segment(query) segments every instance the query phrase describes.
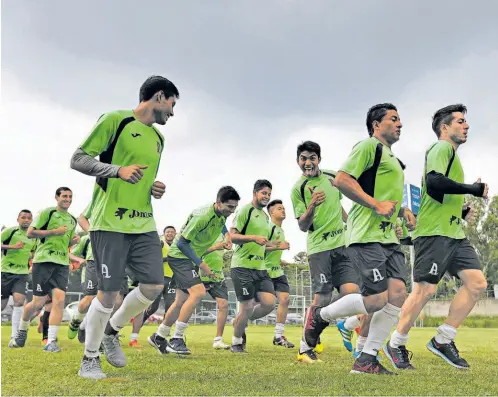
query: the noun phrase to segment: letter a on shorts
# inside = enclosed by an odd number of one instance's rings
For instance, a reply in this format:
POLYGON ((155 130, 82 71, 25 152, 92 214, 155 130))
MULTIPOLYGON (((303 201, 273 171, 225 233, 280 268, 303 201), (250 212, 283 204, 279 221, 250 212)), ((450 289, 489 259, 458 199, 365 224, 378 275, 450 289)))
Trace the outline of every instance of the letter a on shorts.
POLYGON ((321 284, 325 284, 328 283, 328 282, 325 275, 326 274, 320 273, 320 282, 321 284))
POLYGON ((102 273, 103 277, 107 279, 111 278, 111 276, 109 274, 109 270, 107 266, 108 265, 102 264, 102 273))
POLYGON ((249 295, 249 293, 247 289, 245 288, 242 289, 242 294, 245 295, 249 295))
POLYGON ((438 267, 437 263, 433 263, 431 268, 429 272, 429 274, 434 275, 438 275, 438 267))
POLYGON ((381 274, 379 270, 376 267, 373 271, 374 282, 378 282, 383 280, 384 278, 381 274))

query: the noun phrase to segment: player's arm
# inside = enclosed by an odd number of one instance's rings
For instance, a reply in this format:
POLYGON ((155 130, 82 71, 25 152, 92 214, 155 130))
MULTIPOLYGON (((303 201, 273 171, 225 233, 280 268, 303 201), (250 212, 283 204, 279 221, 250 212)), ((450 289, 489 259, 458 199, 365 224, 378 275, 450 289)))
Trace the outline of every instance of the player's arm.
POLYGON ((85 259, 79 256, 77 256, 73 253, 69 253, 69 259, 74 262, 78 262, 81 266, 82 265, 86 262, 85 259))
POLYGON ((401 207, 399 213, 398 212, 398 217, 403 218, 403 224, 409 231, 413 231, 415 229, 416 225, 416 218, 412 211, 409 208, 405 207, 401 207))
POLYGON ((239 245, 244 245, 242 244, 253 242, 263 246, 267 243, 268 239, 265 237, 254 235, 247 235, 241 233, 249 217, 250 207, 246 206, 236 213, 234 218, 232 227, 230 229, 230 233, 232 242, 239 245))
POLYGON ((2 250, 16 250, 21 249, 24 247, 24 243, 21 241, 19 241, 15 244, 4 244, 4 241, 8 241, 7 240, 12 233, 13 229, 14 228, 7 228, 2 232, 1 237, 2 242, 1 247, 2 250))
POLYGON ((325 197, 324 192, 318 192, 312 194, 312 197, 308 206, 304 203, 300 193, 297 189, 293 189, 291 196, 291 200, 293 204, 294 214, 298 222, 299 229, 304 232, 306 232, 310 229, 312 225, 316 207, 317 207, 324 201, 325 197))
POLYGON ((190 244, 191 241, 182 236, 178 239, 177 246, 180 251, 205 273, 208 277, 213 278, 216 276, 212 273, 207 263, 204 262, 195 252, 192 248, 190 244))
POLYGON ((268 253, 273 252, 279 250, 285 250, 290 249, 290 244, 286 241, 282 242, 274 240, 270 240, 272 241, 268 241, 265 248, 265 252, 268 253))
POLYGON ((59 236, 64 235, 67 231, 67 226, 63 225, 58 228, 49 230, 38 230, 49 221, 49 209, 42 211, 34 221, 27 231, 27 237, 30 238, 40 238, 40 239, 49 237, 54 236, 59 236))

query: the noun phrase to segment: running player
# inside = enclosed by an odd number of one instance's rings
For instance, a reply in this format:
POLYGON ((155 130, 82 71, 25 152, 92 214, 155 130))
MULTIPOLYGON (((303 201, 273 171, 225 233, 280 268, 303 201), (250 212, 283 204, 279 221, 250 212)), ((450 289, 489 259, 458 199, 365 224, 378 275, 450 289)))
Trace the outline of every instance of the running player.
POLYGON ((20 323, 27 292, 30 254, 34 251, 36 244, 36 240, 27 237, 27 231, 32 222, 32 213, 26 209, 22 209, 17 217, 18 226, 6 228, 2 231, 1 238, 1 248, 2 252, 1 261, 1 310, 4 310, 11 294, 13 298, 12 327, 11 338, 9 342, 9 347, 14 347, 14 340, 20 323))
POLYGON ((130 319, 150 306, 163 288, 163 276, 161 248, 153 215, 151 196, 159 200, 165 192, 165 184, 155 180, 164 146, 164 138, 153 123, 165 125, 168 119, 174 115, 173 109, 179 96, 178 88, 165 77, 153 76, 145 81, 139 90, 139 106, 134 110, 119 110, 102 115, 90 134, 76 151, 71 160, 71 168, 88 175, 97 177, 94 193, 90 235, 98 278, 98 298, 93 300, 87 315, 85 350, 79 373, 81 377, 96 379, 106 377, 101 368, 98 350, 102 342, 107 360, 112 366, 121 367, 126 366, 126 359, 119 343, 118 332, 130 319), (127 295, 121 307, 114 315, 106 328, 128 264, 136 275, 140 285, 127 295))
POLYGON ((271 227, 269 241, 273 241, 278 242, 276 246, 266 248, 265 255, 265 265, 273 284, 275 292, 279 302, 277 312, 275 331, 275 335, 272 344, 289 348, 295 348, 294 344, 288 341, 284 334, 284 328, 287 317, 290 300, 289 293, 290 289, 288 281, 281 266, 281 259, 283 251, 290 249, 290 245, 285 239, 284 231, 282 228, 282 221, 286 218, 285 209, 281 200, 273 200, 268 204, 267 209, 271 219, 270 227, 271 227))
POLYGON ((180 232, 175 238, 168 255, 168 262, 173 272, 173 279, 176 289, 176 298, 166 314, 163 322, 158 328, 157 332, 148 338, 148 342, 162 354, 169 352, 180 354, 191 354, 185 343, 184 334, 189 320, 197 305, 206 293, 206 289, 199 275, 199 270, 210 278, 216 280, 216 276, 210 269, 207 263, 201 258, 215 243, 221 232, 227 233, 225 223, 227 218, 235 211, 240 197, 233 187, 226 186, 219 189, 215 203, 197 209, 192 212, 183 226, 180 232), (167 343, 166 339, 171 328, 176 321, 175 333, 167 343))
POLYGON ((335 179, 334 183, 342 193, 354 201, 348 218, 347 233, 348 253, 362 274, 362 294, 356 293, 350 294, 323 308, 313 308, 311 318, 305 324, 304 338, 309 346, 314 346, 320 334, 332 319, 358 314, 375 313, 372 318, 366 343, 361 354, 355 361, 351 373, 393 374, 378 362, 377 355, 383 343, 396 323, 405 297, 407 272, 404 255, 399 244, 394 225, 398 216, 404 216, 410 229, 414 227, 415 219, 410 210, 399 208, 403 196, 404 174, 404 165, 395 157, 390 147, 399 140, 402 125, 396 107, 391 104, 379 104, 370 108, 367 114, 366 124, 370 137, 355 145, 352 152, 335 179))
POLYGON ((270 201, 272 188, 271 182, 264 180, 257 180, 254 185, 252 201, 239 209, 235 217, 230 231, 232 240, 234 244, 234 253, 231 260, 231 275, 239 305, 239 311, 234 321, 234 332, 231 351, 235 353, 245 353, 246 337, 245 330, 249 321, 264 317, 275 308, 275 293, 273 285, 266 269, 264 257, 266 247, 275 246, 276 244, 268 242, 271 228, 269 222, 268 216, 263 210, 270 201))
MULTIPOLYGON (((341 296, 353 293, 359 293, 359 278, 357 270, 349 258, 345 246, 344 226, 347 216, 341 204, 341 194, 337 188, 333 186, 333 181, 336 176, 336 171, 320 170, 321 152, 320 144, 310 141, 305 141, 297 147, 297 163, 303 173, 292 189, 291 196, 295 214, 300 230, 308 233, 307 244, 308 255, 314 298, 311 309, 307 311, 305 321, 306 323, 314 308, 328 305, 331 301, 334 288, 338 290, 341 296)), ((320 362, 312 348, 319 344, 319 340, 312 346, 301 340, 298 361, 308 363, 320 362)), ((350 340, 352 331, 347 331, 350 340)))
POLYGON ((422 199, 417 226, 413 234, 415 254, 413 274, 414 285, 410 295, 403 306, 399 323, 389 342, 383 350, 397 369, 413 369, 406 346, 410 329, 425 305, 435 293, 438 283, 446 272, 462 281, 462 286, 451 303, 448 316, 443 324, 437 330, 437 334, 427 344, 428 349, 454 367, 461 369, 469 369, 469 364, 459 354, 454 341, 458 328, 469 314, 487 285, 477 254, 466 237, 462 225, 462 219, 471 222, 475 220, 475 210, 464 205, 464 195, 469 194, 487 199, 489 186, 479 180, 471 185, 464 184, 464 171, 457 152, 458 148, 467 141, 469 126, 465 117, 467 110, 463 104, 448 106, 437 111, 433 118, 432 128, 439 140, 426 150, 422 189, 422 199))
POLYGON ((73 199, 72 191, 67 187, 61 187, 56 190, 55 197, 58 206, 42 210, 27 231, 27 237, 40 239, 33 260, 32 276, 33 286, 33 300, 25 305, 23 315, 15 341, 15 347, 24 347, 31 321, 35 316, 37 311, 41 310, 47 300, 47 296, 51 291, 52 305, 49 319, 48 342, 43 351, 48 352, 61 352, 57 342, 58 330, 63 317, 65 295, 68 284, 69 270, 69 246, 79 243, 79 238, 75 233, 77 221, 68 211, 73 199))

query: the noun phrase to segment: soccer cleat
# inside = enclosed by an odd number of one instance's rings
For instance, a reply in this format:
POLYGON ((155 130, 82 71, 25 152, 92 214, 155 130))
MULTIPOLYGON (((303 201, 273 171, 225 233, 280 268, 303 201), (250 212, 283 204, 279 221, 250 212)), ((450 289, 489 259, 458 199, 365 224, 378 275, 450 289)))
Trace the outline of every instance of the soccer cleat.
POLYGON ((360 356, 361 352, 361 350, 357 350, 356 347, 353 352, 353 358, 356 359, 360 356))
POLYGON ((45 352, 56 353, 61 352, 62 350, 58 345, 57 341, 53 341, 48 343, 47 344, 43 349, 45 352))
POLYGON ((101 344, 103 348, 105 356, 108 362, 115 367, 124 367, 126 364, 126 358, 124 354, 120 345, 119 337, 116 333, 116 335, 104 335, 104 337, 101 344))
POLYGON ((234 353, 240 353, 247 354, 247 351, 245 349, 243 344, 239 344, 235 345, 232 345, 231 348, 231 352, 234 353))
POLYGON ((390 375, 397 375, 397 374, 388 370, 380 364, 376 357, 368 355, 372 358, 365 359, 361 356, 355 360, 353 367, 350 373, 355 374, 367 374, 390 375))
POLYGON ((469 365, 466 360, 459 356, 459 352, 454 342, 447 344, 441 344, 436 341, 434 337, 433 337, 426 346, 432 353, 442 358, 451 365, 459 369, 469 369, 469 365))
POLYGON ((350 331, 345 328, 345 320, 343 320, 336 323, 337 327, 342 337, 344 347, 351 353, 353 349, 351 341, 352 339, 353 331, 350 331))
POLYGON ((273 345, 286 347, 287 348, 294 348, 295 346, 294 344, 288 341, 286 337, 282 335, 280 338, 278 338, 274 337, 273 341, 273 345))
POLYGON ((213 348, 217 350, 225 350, 230 349, 230 345, 224 343, 222 339, 218 339, 220 340, 215 340, 213 343, 213 348))
POLYGON ((315 353, 319 354, 323 353, 324 349, 324 345, 321 341, 320 336, 317 341, 317 344, 315 348, 314 349, 315 353))
POLYGON ((415 367, 411 364, 410 360, 412 356, 412 353, 406 349, 406 347, 402 345, 397 348, 394 348, 390 346, 389 342, 383 347, 383 351, 386 356, 391 362, 395 368, 400 369, 415 370, 415 367))
POLYGON ((166 348, 168 352, 173 353, 185 355, 187 355, 191 354, 191 352, 187 347, 183 338, 171 338, 167 344, 166 348))
POLYGON ((27 338, 28 330, 23 330, 19 329, 14 339, 15 345, 15 347, 21 348, 25 346, 25 343, 27 338))
POLYGON ((323 363, 323 361, 318 358, 315 351, 312 349, 305 352, 300 352, 298 353, 297 358, 298 362, 309 364, 323 363))
POLYGON ((129 342, 128 346, 131 347, 140 348, 143 346, 137 341, 139 340, 133 340, 129 342))
POLYGON ((80 368, 78 375, 83 378, 96 380, 106 378, 106 375, 102 372, 100 360, 99 356, 90 358, 84 356, 81 361, 80 368))
POLYGON ((306 343, 309 347, 315 348, 317 344, 319 338, 324 329, 330 324, 321 318, 319 314, 321 307, 317 306, 310 306, 306 315, 306 319, 304 328, 303 333, 303 338, 306 343))
POLYGON ((13 348, 17 347, 15 343, 15 338, 13 337, 11 337, 9 341, 8 346, 9 348, 13 348))
POLYGON ((81 326, 78 330, 78 341, 81 343, 85 343, 86 333, 85 329, 82 329, 81 326))
POLYGON ((167 346, 167 341, 166 339, 159 336, 158 334, 154 333, 147 339, 148 343, 154 348, 161 354, 166 354, 168 353, 167 346))
POLYGON ((82 321, 73 319, 69 325, 68 328, 68 339, 74 339, 78 334, 79 329, 81 322, 82 321))

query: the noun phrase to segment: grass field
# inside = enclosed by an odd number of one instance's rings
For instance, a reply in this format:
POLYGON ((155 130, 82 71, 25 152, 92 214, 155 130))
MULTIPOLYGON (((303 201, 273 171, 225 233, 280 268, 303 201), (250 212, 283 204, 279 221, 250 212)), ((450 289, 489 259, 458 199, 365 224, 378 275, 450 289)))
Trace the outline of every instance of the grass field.
MULTIPOLYGON (((350 355, 342 346, 338 332, 334 329, 326 329, 323 338, 325 350, 321 357, 326 363, 311 366, 296 363, 296 349, 289 350, 272 345, 273 328, 269 326, 252 326, 248 333, 248 355, 234 355, 228 351, 214 351, 211 346, 215 328, 211 325, 196 325, 187 330, 188 345, 193 353, 189 358, 181 359, 172 354, 161 356, 147 344, 146 337, 156 330, 155 326, 144 327, 140 336, 141 348, 130 348, 127 344, 131 328, 123 329, 124 350, 128 360, 127 368, 119 369, 112 367, 103 359, 103 369, 110 378, 100 381, 83 380, 77 376, 83 347, 76 340, 70 341, 66 338, 67 327, 61 327, 59 336, 62 353, 50 354, 42 351, 40 334, 32 326, 26 348, 10 350, 7 346, 11 327, 2 327, 2 395, 207 395, 376 395, 498 395, 498 330, 461 328, 457 338, 458 347, 471 366, 469 371, 456 370, 426 350, 425 345, 435 332, 435 328, 413 329, 409 347, 414 351, 413 363, 419 370, 393 377, 349 374, 353 360, 350 355)), ((297 344, 301 327, 286 327, 287 338, 297 344)), ((230 341, 232 327, 227 327, 225 341, 230 341)), ((391 369, 385 356, 382 361, 391 369)))

